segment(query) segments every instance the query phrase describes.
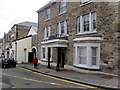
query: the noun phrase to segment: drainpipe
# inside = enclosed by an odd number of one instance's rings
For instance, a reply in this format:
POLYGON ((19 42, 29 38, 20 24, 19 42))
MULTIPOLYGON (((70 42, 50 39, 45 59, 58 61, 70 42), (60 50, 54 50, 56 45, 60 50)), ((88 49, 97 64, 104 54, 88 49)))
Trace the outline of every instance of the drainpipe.
POLYGON ((17 61, 17 41, 15 41, 15 61, 17 61))
POLYGON ((15 34, 16 32, 15 43, 15 59, 17 63, 17 36, 18 38, 17 33, 18 35, 17 28, 17 24, 15 27, 16 31, 15 34))
POLYGON ((48 67, 47 68, 51 69, 50 62, 50 47, 48 47, 48 67))

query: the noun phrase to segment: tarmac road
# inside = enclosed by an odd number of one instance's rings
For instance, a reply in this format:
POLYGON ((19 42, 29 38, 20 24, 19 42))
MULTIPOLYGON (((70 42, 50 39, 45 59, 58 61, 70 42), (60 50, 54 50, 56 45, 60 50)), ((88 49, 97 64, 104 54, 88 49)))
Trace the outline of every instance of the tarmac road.
MULTIPOLYGON (((77 84, 73 82, 60 79, 53 77, 48 76, 46 75, 40 74, 36 72, 31 72, 33 71, 26 70, 22 68, 17 67, 15 68, 2 69, 2 82, 0 82, 0 85, 2 85, 2 88, 10 88, 8 89, 17 88, 18 90, 22 90, 24 87, 24 89, 27 88, 25 89, 30 88, 28 89, 32 88, 32 90, 38 88, 79 88, 79 90, 84 89, 88 89, 92 87, 86 85, 81 84, 77 84)), ((93 90, 93 89, 96 90, 95 86, 94 88, 93 86, 92 89, 93 90)))

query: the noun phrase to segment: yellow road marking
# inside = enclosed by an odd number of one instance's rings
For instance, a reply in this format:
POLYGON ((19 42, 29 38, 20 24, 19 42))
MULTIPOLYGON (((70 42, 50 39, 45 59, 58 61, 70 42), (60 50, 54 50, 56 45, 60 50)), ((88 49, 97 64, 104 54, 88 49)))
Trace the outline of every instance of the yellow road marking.
MULTIPOLYGON (((51 82, 47 82, 38 80, 28 78, 24 78, 17 76, 10 75, 5 73, 2 74, 8 76, 21 79, 26 80, 37 82, 42 83, 50 84, 55 85, 68 87, 77 88, 83 88, 85 87, 80 87, 70 86, 59 84, 51 82)), ((11 88, 15 88, 17 87, 13 87, 11 88)))
POLYGON ((51 76, 50 76, 43 74, 35 72, 32 71, 21 67, 21 69, 25 70, 26 71, 33 72, 33 73, 41 75, 47 77, 51 78, 65 82, 73 84, 80 86, 86 87, 89 88, 97 88, 92 86, 91 86, 78 83, 66 80, 65 80, 51 76))

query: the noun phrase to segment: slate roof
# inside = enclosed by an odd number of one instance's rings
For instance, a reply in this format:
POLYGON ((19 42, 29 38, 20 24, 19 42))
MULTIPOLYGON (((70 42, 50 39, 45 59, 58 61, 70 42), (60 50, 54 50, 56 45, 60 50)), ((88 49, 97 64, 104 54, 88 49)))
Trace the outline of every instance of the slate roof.
POLYGON ((38 25, 38 24, 34 22, 30 22, 26 21, 21 23, 15 24, 16 25, 26 26, 29 27, 33 26, 37 27, 38 25))

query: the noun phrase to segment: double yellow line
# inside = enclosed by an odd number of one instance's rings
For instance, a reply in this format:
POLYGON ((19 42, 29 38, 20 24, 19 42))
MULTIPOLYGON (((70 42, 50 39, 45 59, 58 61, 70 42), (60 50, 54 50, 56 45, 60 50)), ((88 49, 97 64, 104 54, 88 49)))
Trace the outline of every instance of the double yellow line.
POLYGON ((43 74, 42 73, 34 72, 31 70, 24 68, 20 67, 20 69, 30 72, 43 76, 47 77, 61 81, 69 83, 80 86, 88 88, 95 89, 96 87, 91 86, 78 83, 66 80, 55 77, 43 74))

